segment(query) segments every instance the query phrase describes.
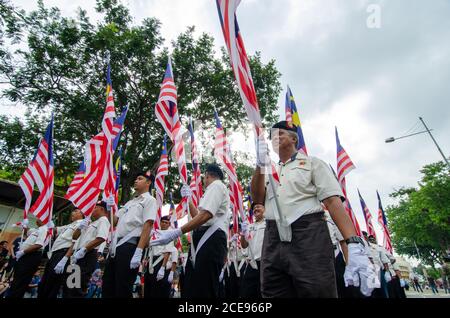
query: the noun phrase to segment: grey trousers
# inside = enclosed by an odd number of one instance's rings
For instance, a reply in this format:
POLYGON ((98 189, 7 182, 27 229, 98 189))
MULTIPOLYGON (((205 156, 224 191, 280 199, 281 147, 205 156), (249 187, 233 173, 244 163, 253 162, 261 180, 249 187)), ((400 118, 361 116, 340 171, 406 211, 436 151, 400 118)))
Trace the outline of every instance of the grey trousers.
POLYGON ((323 212, 303 216, 292 223, 292 242, 280 242, 277 227, 275 221, 267 220, 263 244, 261 262, 261 293, 264 298, 337 298, 337 293, 334 264, 334 254, 331 240, 323 212))

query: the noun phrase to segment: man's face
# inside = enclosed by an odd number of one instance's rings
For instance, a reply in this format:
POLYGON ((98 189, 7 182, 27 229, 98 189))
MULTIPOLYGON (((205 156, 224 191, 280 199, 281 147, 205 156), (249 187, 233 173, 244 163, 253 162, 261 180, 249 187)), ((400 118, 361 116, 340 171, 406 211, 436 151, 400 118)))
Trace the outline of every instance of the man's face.
POLYGON ((264 206, 257 204, 254 208, 253 213, 256 221, 258 222, 262 220, 264 216, 264 206))
POLYGON ((134 189, 139 192, 141 192, 145 190, 149 187, 151 181, 149 180, 147 180, 147 178, 143 176, 138 176, 135 181, 134 184, 134 189))
POLYGON ((170 221, 166 220, 161 220, 161 229, 163 230, 167 230, 170 226, 170 221))
POLYGON ((92 213, 92 220, 94 221, 98 219, 104 215, 105 215, 106 211, 102 206, 96 205, 92 213))
POLYGON ((271 130, 271 137, 272 147, 274 151, 278 154, 279 154, 279 150, 288 147, 296 142, 294 137, 290 135, 290 133, 286 130, 284 129, 274 128, 272 129, 271 130))
POLYGON ((71 222, 75 222, 74 221, 83 219, 83 215, 81 211, 78 209, 74 210, 71 214, 71 222))
POLYGON ((204 175, 203 180, 204 186, 206 189, 209 185, 210 184, 214 181, 212 177, 211 175, 210 177, 210 174, 206 172, 204 175))

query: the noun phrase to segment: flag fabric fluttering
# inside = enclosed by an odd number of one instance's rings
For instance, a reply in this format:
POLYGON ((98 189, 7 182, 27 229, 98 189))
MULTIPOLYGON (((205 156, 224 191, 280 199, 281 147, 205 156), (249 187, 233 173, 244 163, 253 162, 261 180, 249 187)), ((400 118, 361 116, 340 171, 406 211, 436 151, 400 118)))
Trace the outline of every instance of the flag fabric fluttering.
MULTIPOLYGON (((107 75, 106 100, 106 105, 102 121, 102 131, 98 134, 89 140, 86 144, 83 162, 80 167, 84 169, 84 175, 82 181, 78 175, 75 184, 71 184, 65 198, 69 200, 87 216, 91 213, 98 199, 99 194, 103 189, 103 197, 115 196, 115 184, 116 177, 114 171, 113 155, 114 151, 114 143, 117 147, 116 138, 120 135, 128 108, 125 108, 121 115, 116 122, 114 121, 115 111, 113 92, 110 71, 110 65, 108 60, 107 75)), ((77 174, 81 175, 83 169, 79 169, 77 174)))
POLYGON ((307 155, 307 151, 300 120, 295 101, 293 95, 289 86, 287 86, 286 98, 285 105, 286 120, 289 125, 295 127, 297 131, 298 139, 297 149, 304 154, 307 155))
POLYGON ((345 199, 344 206, 352 222, 355 227, 356 232, 358 236, 361 236, 361 232, 359 224, 354 213, 347 196, 346 187, 346 181, 345 177, 349 172, 355 168, 353 163, 343 147, 341 146, 338 134, 337 128, 336 126, 335 130, 337 150, 337 179, 340 185, 344 195, 345 199))
POLYGON ((366 224, 367 232, 369 236, 373 236, 375 239, 376 241, 376 235, 372 222, 372 216, 365 202, 360 193, 359 189, 357 189, 361 205, 366 224))
POLYGON ((190 118, 189 123, 189 127, 191 150, 192 174, 190 186, 192 193, 192 201, 195 207, 197 207, 201 198, 203 194, 203 191, 201 177, 201 173, 198 156, 197 152, 197 148, 195 138, 194 131, 192 123, 192 118, 190 118))
POLYGON ((51 120, 47 128, 44 136, 41 140, 32 160, 18 182, 19 185, 24 193, 26 200, 24 215, 24 220, 27 219, 28 213, 32 213, 37 218, 41 220, 43 224, 47 224, 52 220, 53 206, 54 170, 53 145, 53 114, 51 120), (39 196, 31 208, 30 208, 34 186, 36 184, 40 192, 39 196))
MULTIPOLYGON (((188 180, 186 163, 183 140, 181 130, 181 123, 179 117, 177 105, 177 90, 174 82, 174 78, 172 68, 171 59, 169 58, 158 100, 155 106, 156 117, 161 124, 174 145, 175 152, 178 169, 183 186, 188 186, 188 180)), ((188 207, 188 201, 185 196, 180 202, 181 210, 180 216, 183 217, 187 215, 188 207)))
POLYGON ((223 167, 229 179, 230 193, 230 200, 233 207, 233 224, 235 233, 238 233, 239 215, 241 220, 245 220, 242 193, 242 188, 239 182, 232 158, 227 138, 216 110, 214 110, 214 114, 216 122, 216 130, 214 151, 214 155, 216 159, 223 167))
POLYGON ((391 241, 390 233, 388 229, 387 219, 386 218, 384 210, 382 206, 381 199, 379 194, 376 190, 378 202, 378 221, 382 228, 383 232, 384 239, 383 240, 383 245, 386 250, 392 254, 393 253, 393 249, 391 241))
POLYGON ((168 167, 169 169, 168 160, 166 137, 168 135, 164 135, 162 150, 159 163, 159 167, 158 167, 155 179, 156 198, 157 204, 157 214, 156 219, 154 223, 154 230, 160 229, 160 221, 162 213, 162 209, 164 198, 165 186, 164 181, 165 183, 165 178, 168 174, 168 167))
MULTIPOLYGON (((250 122, 254 125, 256 138, 255 139, 264 138, 264 134, 260 112, 256 94, 250 69, 249 60, 246 52, 236 16, 236 10, 241 0, 216 0, 217 9, 225 42, 230 59, 230 62, 234 75, 247 116, 250 122)), ((279 184, 279 177, 276 167, 272 161, 271 168, 271 174, 275 183, 279 184)))
MULTIPOLYGON (((173 203, 172 197, 172 193, 170 191, 169 195, 170 211, 169 209, 170 220, 172 228, 177 229, 178 227, 178 222, 177 215, 175 207, 173 203)), ((181 239, 179 236, 176 241, 175 248, 176 246, 177 250, 182 251, 182 244, 181 239)))

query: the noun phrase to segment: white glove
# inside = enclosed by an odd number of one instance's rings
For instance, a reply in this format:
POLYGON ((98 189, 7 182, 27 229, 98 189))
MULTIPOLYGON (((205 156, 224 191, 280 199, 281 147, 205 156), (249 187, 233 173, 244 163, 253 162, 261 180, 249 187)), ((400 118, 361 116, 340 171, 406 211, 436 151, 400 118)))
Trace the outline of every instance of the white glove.
POLYGON ((257 137, 256 142, 256 152, 257 166, 262 168, 270 166, 271 162, 269 154, 269 149, 262 133, 261 135, 257 137))
POLYGON ((158 281, 164 278, 165 270, 163 266, 162 265, 157 274, 157 281, 158 281))
POLYGON ((224 277, 224 269, 222 269, 220 274, 219 277, 219 282, 222 282, 224 277))
POLYGON ((16 254, 16 261, 17 261, 25 254, 23 250, 19 250, 16 254))
POLYGON ((54 222, 51 220, 50 220, 47 225, 48 228, 51 229, 55 227, 54 222))
POLYGON ((170 283, 174 282, 173 281, 174 272, 172 271, 171 270, 168 276, 168 282, 170 283))
POLYGON ((28 219, 24 219, 22 222, 22 227, 24 228, 28 228, 29 220, 28 219))
POLYGON ((111 196, 113 195, 109 196, 106 200, 107 205, 110 207, 114 206, 115 204, 115 200, 113 196, 111 196))
POLYGON ((142 248, 136 248, 136 249, 132 258, 130 262, 130 269, 134 269, 138 267, 140 267, 139 266, 141 262, 143 252, 142 248))
POLYGON ((241 223, 241 233, 245 236, 243 237, 247 238, 249 234, 249 225, 247 221, 245 221, 241 223))
POLYGON ((385 271, 385 274, 384 275, 386 283, 390 282, 392 279, 392 277, 389 271, 385 271))
POLYGON ((182 197, 186 197, 190 198, 192 196, 192 192, 189 186, 187 185, 183 185, 180 191, 182 197))
POLYGON ((68 257, 64 256, 57 264, 54 269, 55 273, 58 274, 62 274, 64 270, 64 268, 68 260, 68 257))
POLYGON ((150 242, 150 246, 165 245, 177 238, 181 236, 182 234, 181 228, 177 228, 177 229, 168 230, 164 231, 157 230, 157 235, 158 237, 150 242))
POLYGON ((82 230, 88 227, 90 222, 90 218, 84 218, 79 224, 77 228, 78 229, 82 230))
POLYGON ((357 287, 361 285, 360 289, 362 294, 366 296, 370 296, 374 288, 374 283, 376 279, 376 274, 373 269, 368 258, 364 245, 352 243, 353 244, 348 244, 348 261, 347 265, 345 269, 344 278, 345 286, 347 287, 350 285, 357 287))
POLYGON ((84 247, 80 249, 73 255, 73 256, 75 260, 76 261, 84 257, 85 256, 87 251, 85 247, 84 247))

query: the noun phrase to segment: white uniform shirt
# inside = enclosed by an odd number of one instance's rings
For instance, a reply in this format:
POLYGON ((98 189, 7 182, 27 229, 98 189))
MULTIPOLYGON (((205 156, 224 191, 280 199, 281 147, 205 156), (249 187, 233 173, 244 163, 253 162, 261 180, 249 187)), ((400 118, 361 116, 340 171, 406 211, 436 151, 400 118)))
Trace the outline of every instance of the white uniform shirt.
POLYGON ((149 220, 155 220, 157 211, 157 204, 156 199, 151 196, 149 192, 145 192, 129 201, 118 211, 117 216, 119 218, 118 223, 116 229, 116 234, 118 238, 122 238, 132 231, 137 231, 135 237, 139 237, 141 235, 144 223, 149 220))
MULTIPOLYGON (((106 240, 108 238, 110 227, 110 222, 106 216, 103 216, 88 225, 90 226, 84 230, 83 230, 78 240, 76 250, 84 247, 92 241, 98 238, 102 238, 106 240)), ((99 247, 98 245, 95 249, 97 250, 99 247)))
POLYGON ((248 243, 249 244, 248 248, 250 249, 251 255, 249 252, 249 257, 254 259, 255 260, 260 260, 261 256, 263 242, 264 238, 264 234, 266 226, 265 220, 263 218, 260 222, 256 222, 252 224, 249 224, 249 232, 251 236, 251 238, 248 243))
POLYGON ((38 228, 32 229, 29 230, 29 233, 27 239, 22 243, 21 250, 25 250, 33 245, 41 245, 41 247, 38 251, 42 251, 46 245, 46 240, 48 228, 46 225, 43 225, 38 228))
POLYGON ((205 226, 210 226, 215 224, 226 233, 228 232, 229 224, 229 208, 230 204, 229 191, 221 180, 216 180, 208 185, 204 194, 200 200, 199 209, 208 211, 214 216, 203 225, 205 226))
POLYGON ((266 176, 266 181, 265 218, 269 220, 275 220, 276 211, 275 194, 281 210, 280 213, 286 220, 289 225, 302 216, 323 211, 321 201, 333 196, 343 197, 341 188, 330 168, 326 163, 316 157, 306 156, 301 153, 297 153, 294 158, 284 163, 279 163, 277 169, 280 180, 280 182, 274 194, 272 187, 268 180, 268 176, 266 176))
POLYGON ((372 260, 375 266, 376 266, 379 268, 383 268, 383 262, 381 258, 381 253, 377 245, 369 243, 369 248, 370 252, 369 256, 372 260))
MULTIPOLYGON (((152 246, 153 256, 159 256, 164 253, 168 253, 166 252, 172 253, 173 249, 176 249, 173 241, 172 241, 165 245, 152 246)), ((159 230, 162 232, 166 231, 168 230, 159 230)))
POLYGON ((173 245, 174 246, 170 247, 170 253, 171 253, 168 261, 166 265, 166 269, 170 270, 172 266, 173 263, 178 263, 178 257, 179 253, 176 247, 173 245))
POLYGON ((72 237, 78 226, 82 221, 83 220, 76 220, 70 224, 60 227, 57 228, 57 238, 53 244, 52 248, 52 252, 54 252, 61 249, 68 248, 72 245, 72 237))

